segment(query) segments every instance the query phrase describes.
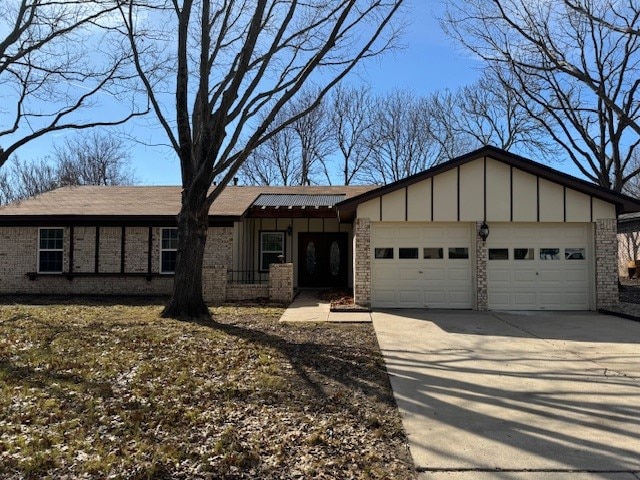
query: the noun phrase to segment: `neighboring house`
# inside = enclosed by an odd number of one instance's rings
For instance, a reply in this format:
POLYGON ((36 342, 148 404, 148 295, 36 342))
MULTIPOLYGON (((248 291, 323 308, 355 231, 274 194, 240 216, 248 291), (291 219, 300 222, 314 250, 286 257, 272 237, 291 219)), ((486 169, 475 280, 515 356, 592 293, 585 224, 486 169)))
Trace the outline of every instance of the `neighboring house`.
MULTIPOLYGON (((265 296, 285 300, 291 296, 278 294, 278 288, 339 287, 353 286, 356 303, 375 307, 588 310, 617 303, 617 263, 616 220, 620 214, 640 212, 640 202, 495 148, 486 147, 406 179, 385 186, 311 187, 276 187, 228 186, 210 209, 210 225, 204 265, 204 298, 210 302, 265 296), (477 232, 489 233, 485 243, 477 232)), ((66 187, 0 209, 0 293, 169 294, 176 256, 176 215, 179 211, 180 191, 178 187, 66 187)))
POLYGON ((622 277, 629 277, 630 273, 634 273, 635 269, 635 276, 638 276, 638 270, 640 270, 640 214, 629 214, 620 216, 618 222, 618 238, 619 254, 618 258, 619 274, 622 277), (628 267, 632 267, 631 271, 628 267), (633 267, 637 264, 637 267, 633 267))

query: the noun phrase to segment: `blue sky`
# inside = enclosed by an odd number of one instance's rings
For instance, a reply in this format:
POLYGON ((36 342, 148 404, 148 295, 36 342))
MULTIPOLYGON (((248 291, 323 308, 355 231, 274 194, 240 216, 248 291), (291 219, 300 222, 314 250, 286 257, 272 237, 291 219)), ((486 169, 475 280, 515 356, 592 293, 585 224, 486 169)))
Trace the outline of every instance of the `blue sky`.
MULTIPOLYGON (((386 92, 397 88, 410 90, 417 95, 426 95, 438 89, 453 89, 473 82, 478 76, 478 63, 466 55, 455 46, 451 40, 442 33, 436 17, 442 10, 441 0, 408 0, 405 16, 412 21, 407 26, 402 42, 403 48, 371 61, 361 67, 357 73, 347 80, 352 84, 367 83, 374 92, 386 92)), ((150 147, 139 144, 132 147, 132 164, 141 183, 153 185, 180 184, 179 163, 173 152, 166 148, 150 147)), ((52 142, 60 142, 62 133, 27 145, 17 153, 22 160, 29 160, 45 156, 49 150, 52 142)), ((132 135, 144 141, 153 134, 140 123, 124 128, 132 135)), ((161 135, 157 135, 156 139, 165 140, 161 135)))

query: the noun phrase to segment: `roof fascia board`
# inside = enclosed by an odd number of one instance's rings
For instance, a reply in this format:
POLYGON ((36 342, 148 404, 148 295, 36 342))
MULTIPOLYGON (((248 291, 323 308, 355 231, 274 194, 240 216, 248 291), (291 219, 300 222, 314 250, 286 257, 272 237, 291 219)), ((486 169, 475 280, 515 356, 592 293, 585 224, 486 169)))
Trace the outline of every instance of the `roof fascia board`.
MULTIPOLYGON (((124 215, 100 215, 96 216, 80 215, 6 215, 0 217, 0 226, 49 226, 53 225, 60 226, 146 226, 177 226, 177 216, 171 215, 138 216, 124 215)), ((240 221, 241 217, 229 216, 209 216, 209 226, 213 227, 232 226, 234 222, 240 221)))

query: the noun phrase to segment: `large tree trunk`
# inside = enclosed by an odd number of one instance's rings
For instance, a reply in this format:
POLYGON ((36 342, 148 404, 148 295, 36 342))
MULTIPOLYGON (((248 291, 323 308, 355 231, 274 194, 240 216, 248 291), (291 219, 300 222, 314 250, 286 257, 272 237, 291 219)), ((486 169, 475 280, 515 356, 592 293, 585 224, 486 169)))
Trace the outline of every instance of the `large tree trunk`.
POLYGON ((179 234, 178 243, 177 261, 172 298, 162 313, 162 317, 182 319, 191 319, 210 316, 208 308, 204 302, 202 294, 202 271, 208 224, 208 209, 203 209, 197 199, 190 202, 184 202, 178 217, 178 230, 179 234))

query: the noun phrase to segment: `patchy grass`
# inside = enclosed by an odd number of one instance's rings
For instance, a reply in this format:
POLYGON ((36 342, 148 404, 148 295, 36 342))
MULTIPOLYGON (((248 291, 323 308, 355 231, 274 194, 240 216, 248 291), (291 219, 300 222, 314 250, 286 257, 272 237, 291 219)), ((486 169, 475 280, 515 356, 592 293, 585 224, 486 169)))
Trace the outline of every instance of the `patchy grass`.
POLYGON ((18 304, 0 306, 0 477, 5 478, 309 478, 415 478, 405 438, 371 325, 279 325, 277 321, 283 310, 268 307, 230 306, 212 309, 215 321, 204 325, 160 319, 161 304, 118 305, 93 302, 53 301, 46 305, 18 304))

